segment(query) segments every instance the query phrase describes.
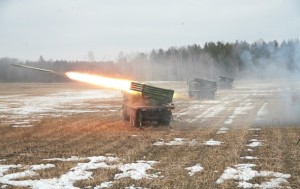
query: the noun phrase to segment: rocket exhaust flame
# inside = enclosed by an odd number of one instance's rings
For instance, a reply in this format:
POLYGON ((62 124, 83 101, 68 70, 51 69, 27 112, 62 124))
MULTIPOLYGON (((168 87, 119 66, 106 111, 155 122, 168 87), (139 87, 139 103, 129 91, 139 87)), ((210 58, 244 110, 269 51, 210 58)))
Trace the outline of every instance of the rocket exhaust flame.
POLYGON ((92 84, 109 88, 118 89, 130 92, 130 88, 131 82, 127 80, 117 79, 105 77, 94 75, 84 73, 72 72, 65 72, 66 76, 71 79, 74 80, 87 83, 92 84))

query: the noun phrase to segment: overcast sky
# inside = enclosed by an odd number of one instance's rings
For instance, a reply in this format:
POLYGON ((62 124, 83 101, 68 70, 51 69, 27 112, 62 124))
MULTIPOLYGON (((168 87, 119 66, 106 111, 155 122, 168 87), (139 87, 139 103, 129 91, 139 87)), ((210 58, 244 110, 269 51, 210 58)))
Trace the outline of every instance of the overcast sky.
POLYGON ((0 0, 0 57, 12 57, 24 60, 37 60, 41 54, 46 59, 86 60, 89 51, 93 52, 96 60, 115 60, 121 50, 126 54, 134 52, 149 52, 153 49, 164 48, 194 44, 202 45, 206 42, 213 41, 233 42, 237 40, 244 40, 251 42, 261 39, 267 41, 274 40, 295 39, 300 37, 300 0, 294 0, 163 0, 40 0, 0 0))

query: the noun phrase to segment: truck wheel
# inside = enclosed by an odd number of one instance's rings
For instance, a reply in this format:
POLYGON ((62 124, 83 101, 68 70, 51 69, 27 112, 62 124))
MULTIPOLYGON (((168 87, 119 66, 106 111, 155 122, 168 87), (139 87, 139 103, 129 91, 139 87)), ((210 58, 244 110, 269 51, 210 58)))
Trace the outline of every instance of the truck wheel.
POLYGON ((123 120, 125 121, 129 121, 130 119, 130 115, 128 115, 127 107, 122 107, 123 115, 123 120))
POLYGON ((159 122, 160 125, 169 126, 172 118, 172 114, 171 110, 165 110, 159 122))
POLYGON ((142 119, 143 121, 142 111, 138 111, 136 115, 137 115, 137 120, 136 118, 137 121, 136 126, 138 127, 142 127, 142 119))
POLYGON ((215 92, 211 91, 213 92, 210 92, 209 97, 209 99, 215 99, 215 92))
POLYGON ((130 119, 130 117, 128 116, 123 116, 123 120, 125 121, 129 121, 130 119))
POLYGON ((136 114, 135 116, 136 112, 135 110, 130 110, 130 125, 132 126, 136 126, 136 114))
POLYGON ((131 113, 130 121, 132 126, 137 127, 141 127, 142 125, 142 112, 138 110, 132 110, 131 113))
POLYGON ((170 121, 168 120, 163 120, 162 122, 161 120, 159 124, 165 126, 169 126, 170 125, 170 121))
POLYGON ((203 99, 202 98, 202 96, 200 92, 199 91, 196 95, 196 99, 199 100, 203 99))

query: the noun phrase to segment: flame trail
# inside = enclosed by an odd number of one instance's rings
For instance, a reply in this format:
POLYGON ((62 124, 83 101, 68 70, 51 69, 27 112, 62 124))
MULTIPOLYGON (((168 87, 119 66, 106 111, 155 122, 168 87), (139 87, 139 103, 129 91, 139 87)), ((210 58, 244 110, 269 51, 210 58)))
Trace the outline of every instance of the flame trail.
POLYGON ((67 77, 73 80, 79 81, 92 84, 99 86, 103 86, 104 87, 117 89, 124 90, 129 92, 131 83, 130 81, 121 79, 117 79, 105 77, 83 73, 73 72, 67 72, 65 73, 67 77))

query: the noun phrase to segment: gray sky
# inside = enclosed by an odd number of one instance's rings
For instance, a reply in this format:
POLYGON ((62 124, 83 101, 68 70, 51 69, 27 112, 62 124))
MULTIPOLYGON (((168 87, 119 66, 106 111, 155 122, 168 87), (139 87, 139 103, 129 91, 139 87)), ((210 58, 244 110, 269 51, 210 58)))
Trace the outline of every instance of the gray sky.
POLYGON ((251 42, 261 39, 268 41, 300 38, 300 0, 294 0, 163 0, 42 0, 0 0, 0 57, 12 57, 24 60, 37 60, 41 54, 46 59, 86 60, 89 51, 93 52, 96 60, 116 60, 120 51, 129 54, 135 52, 149 52, 153 49, 164 48, 194 44, 202 45, 206 42, 213 41, 233 42, 237 40, 244 40, 251 42))

